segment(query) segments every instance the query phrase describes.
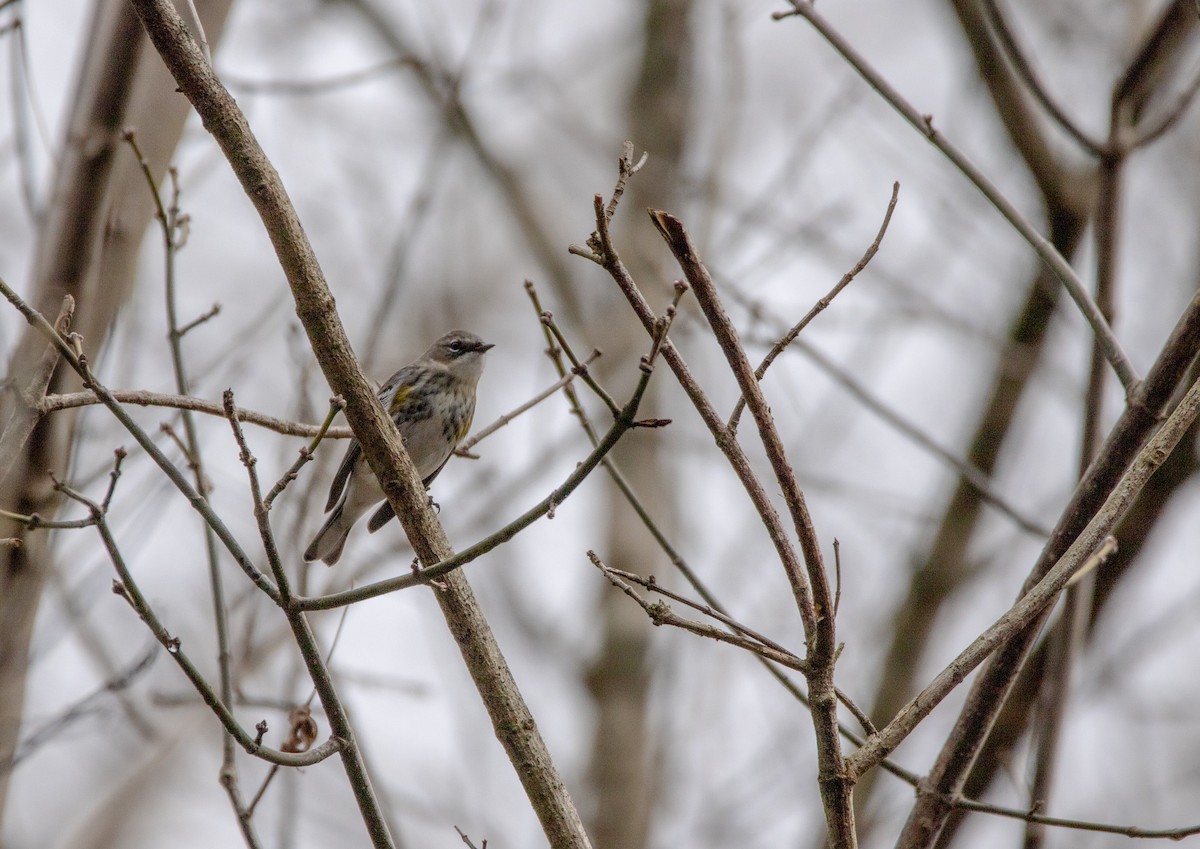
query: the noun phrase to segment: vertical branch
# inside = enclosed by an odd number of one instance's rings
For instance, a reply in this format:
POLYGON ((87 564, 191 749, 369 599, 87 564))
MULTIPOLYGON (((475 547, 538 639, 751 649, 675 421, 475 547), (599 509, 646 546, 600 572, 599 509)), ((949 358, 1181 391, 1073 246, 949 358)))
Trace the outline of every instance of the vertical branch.
MULTIPOLYGON (((180 396, 190 396, 190 389, 181 344, 183 334, 178 321, 176 297, 176 252, 179 246, 180 224, 177 187, 172 169, 173 186, 170 206, 164 204, 160 188, 155 182, 148 160, 144 156, 133 131, 128 129, 122 134, 137 159, 153 201, 163 245, 164 297, 168 331, 167 336, 176 391, 180 396)), ((216 535, 207 522, 202 522, 218 652, 218 671, 221 700, 228 708, 233 706, 233 690, 228 618, 216 535)), ((222 734, 222 762, 219 773, 220 782, 229 797, 248 846, 258 846, 258 839, 239 787, 234 741, 229 732, 222 734)), ((209 487, 205 476, 194 417, 191 410, 182 409, 180 413, 184 428, 184 445, 196 492, 206 500, 209 487)))
MULTIPOLYGON (((679 263, 720 346, 758 428, 759 435, 789 511, 804 556, 809 590, 798 595, 797 601, 806 626, 809 695, 817 742, 819 778, 830 843, 833 847, 853 847, 857 845, 852 798, 852 781, 848 776, 842 756, 837 717, 837 698, 833 674, 837 652, 833 599, 815 528, 752 365, 711 279, 680 220, 660 210, 650 210, 650 216, 679 263)), ((805 582, 801 576, 792 576, 793 585, 805 582)))
MULTIPOLYGON (((266 157, 240 109, 216 77, 168 0, 133 0, 153 43, 227 158, 263 222, 291 288, 297 311, 318 362, 333 391, 346 399, 346 418, 359 439, 366 459, 423 564, 433 564, 449 555, 451 548, 392 419, 386 414, 354 355, 322 271, 277 172, 266 157)), ((501 740, 553 847, 579 849, 590 846, 579 816, 492 633, 463 574, 446 575, 445 590, 435 595, 501 740)), ((360 754, 348 746, 342 759, 376 847, 393 845, 374 812, 364 808, 363 799, 374 799, 360 754)), ((307 639, 307 626, 298 610, 288 616, 298 639, 307 639)), ((330 694, 318 687, 323 703, 330 694)), ((307 660, 312 648, 301 645, 307 660)))
MULTIPOLYGON (((96 251, 103 229, 120 117, 127 108, 143 43, 137 34, 137 20, 128 8, 115 4, 97 4, 68 122, 68 133, 34 250, 36 265, 31 288, 36 308, 51 315, 67 294, 79 301, 96 269, 96 251)), ((23 710, 30 642, 34 621, 51 564, 49 547, 42 535, 27 535, 22 546, 0 548, 0 764, 9 762, 16 750, 23 710)), ((21 513, 38 513, 52 518, 59 501, 46 480, 46 469, 62 467, 68 455, 72 420, 48 416, 35 423, 21 450, 13 455, 5 483, 7 506, 21 513)), ((9 359, 7 373, 26 381, 43 358, 44 342, 38 333, 27 330, 9 359)), ((89 309, 88 321, 105 330, 116 306, 116 299, 105 299, 89 309)), ((0 770, 0 823, 4 817, 10 773, 0 770)), ((12 537, 17 529, 7 520, 0 529, 0 537, 12 537)), ((54 374, 47 390, 60 391, 61 374, 54 374)), ((99 330, 94 339, 100 344, 104 330, 99 330)))
MULTIPOLYGON (((4 484, 20 458, 22 452, 40 417, 40 411, 56 367, 59 361, 59 353, 52 343, 47 344, 26 385, 22 387, 13 387, 9 415, 0 432, 0 485, 4 484)), ((60 335, 65 335, 69 330, 75 307, 75 299, 69 293, 64 298, 54 326, 60 335)))
POLYGON ((256 470, 256 459, 250 451, 239 423, 232 390, 225 390, 223 401, 227 417, 239 448, 239 455, 249 477, 252 506, 268 562, 279 589, 281 607, 285 614, 313 685, 329 723, 331 733, 343 742, 344 750, 352 755, 343 759, 351 786, 368 831, 375 846, 393 845, 385 814, 376 797, 356 735, 343 702, 335 687, 328 665, 304 612, 295 607, 289 581, 281 561, 269 520, 269 512, 263 498, 256 470))

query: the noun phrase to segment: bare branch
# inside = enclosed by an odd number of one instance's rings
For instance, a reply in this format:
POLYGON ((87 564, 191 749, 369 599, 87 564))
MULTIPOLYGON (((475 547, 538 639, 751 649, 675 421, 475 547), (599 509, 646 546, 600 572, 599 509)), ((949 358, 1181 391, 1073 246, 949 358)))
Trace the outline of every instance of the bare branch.
POLYGON ((1103 558, 1116 548, 1106 540, 1113 528, 1128 509, 1154 472, 1166 459, 1200 412, 1200 380, 1196 381, 1168 419, 1142 449, 1106 499, 1103 505, 1052 568, 1015 605, 956 658, 875 737, 847 759, 849 770, 855 777, 860 776, 883 756, 891 752, 924 717, 981 662, 1000 645, 1024 629, 1049 606, 1077 571, 1094 568, 1093 558, 1103 558))
MULTIPOLYGON (((221 404, 187 395, 160 393, 138 390, 111 390, 112 396, 120 403, 138 406, 152 406, 194 411, 209 415, 225 417, 221 404)), ((251 410, 238 408, 239 420, 269 429, 283 435, 311 438, 319 436, 323 438, 344 439, 353 437, 350 427, 332 427, 291 422, 251 410)), ((48 395, 39 406, 39 411, 45 413, 102 403, 93 391, 83 391, 74 393, 48 395)))
MULTIPOLYGON (((812 320, 829 306, 833 300, 870 262, 878 251, 886 232, 898 201, 899 183, 895 181, 883 221, 875 237, 860 259, 839 281, 829 292, 818 301, 802 319, 798 322, 774 345, 754 372, 756 379, 762 381, 766 371, 778 356, 783 353, 812 320)), ((746 400, 744 395, 737 400, 727 426, 731 431, 736 431, 746 400)))
MULTIPOLYGON (((235 174, 260 215, 292 291, 298 315, 331 388, 347 400, 346 415, 363 448, 364 456, 421 560, 430 566, 450 556, 451 547, 429 504, 417 472, 390 417, 386 414, 354 354, 313 250, 278 175, 261 148, 240 109, 220 83, 185 30, 169 0, 133 0, 155 47, 225 154, 235 174)), ((455 633, 464 661, 489 712, 494 727, 551 843, 557 849, 584 849, 590 845, 578 813, 559 776, 504 657, 463 575, 446 575, 447 590, 435 594, 449 628, 455 633)), ((376 849, 394 846, 359 751, 343 751, 343 764, 376 849)), ((314 679, 335 734, 350 726, 334 692, 321 680, 314 679)), ((289 624, 304 620, 300 611, 289 610, 289 624)), ((302 647, 311 672, 314 664, 307 647, 302 647)))
MULTIPOLYGON (((0 435, 0 485, 6 481, 21 453, 40 416, 42 405, 47 397, 47 389, 59 360, 59 354, 54 345, 48 342, 28 384, 23 387, 12 387, 8 390, 19 396, 12 405, 12 412, 8 422, 4 423, 3 431, 0 435)), ((63 296, 62 305, 53 326, 64 336, 69 330, 75 306, 74 298, 70 294, 63 296)))
POLYGON ((880 74, 817 12, 809 0, 788 0, 793 11, 775 14, 776 19, 794 16, 803 17, 863 78, 878 93, 914 128, 947 157, 968 179, 1027 242, 1061 281, 1091 327, 1103 349, 1106 357, 1128 395, 1133 393, 1139 378, 1111 328, 1073 268, 1048 239, 1041 234, 976 166, 934 126, 932 116, 921 114, 880 74))
POLYGON ((650 216, 680 265, 742 391, 787 507, 802 549, 807 576, 788 572, 808 643, 808 685, 818 753, 818 780, 825 809, 828 837, 835 849, 851 849, 857 845, 852 794, 853 780, 847 774, 841 752, 833 671, 837 654, 833 601, 815 528, 766 401, 737 332, 723 306, 710 275, 700 259, 682 222, 666 212, 650 209, 650 216))
POLYGON ((298 610, 321 610, 334 608, 415 586, 430 583, 447 575, 511 539, 538 519, 549 514, 571 494, 601 462, 626 432, 638 424, 636 414, 652 373, 651 363, 648 358, 643 358, 639 383, 617 419, 587 457, 578 464, 562 484, 536 505, 508 524, 473 545, 434 564, 416 570, 410 574, 319 597, 292 597, 292 606, 298 610))
MULTIPOLYGON (((808 666, 803 660, 792 653, 755 637, 743 636, 745 629, 735 625, 733 631, 723 629, 684 618, 674 613, 668 605, 663 602, 654 603, 646 601, 626 582, 633 574, 608 567, 591 550, 586 553, 591 561, 613 585, 639 604, 656 626, 668 625, 682 629, 699 636, 736 646, 771 661, 796 671, 805 672, 808 666)), ((710 609, 707 613, 725 621, 724 617, 710 609)), ((655 586, 656 591, 663 591, 655 586)))
POLYGON ((230 710, 192 662, 183 649, 180 640, 169 633, 144 596, 126 565, 116 543, 108 529, 105 515, 98 504, 61 483, 57 487, 67 496, 85 506, 89 511, 119 578, 113 582, 113 592, 127 602, 148 627, 155 638, 166 650, 206 704, 215 714, 224 728, 248 754, 282 766, 298 767, 314 765, 343 748, 343 740, 332 738, 324 744, 303 754, 286 753, 265 747, 243 729, 230 710))

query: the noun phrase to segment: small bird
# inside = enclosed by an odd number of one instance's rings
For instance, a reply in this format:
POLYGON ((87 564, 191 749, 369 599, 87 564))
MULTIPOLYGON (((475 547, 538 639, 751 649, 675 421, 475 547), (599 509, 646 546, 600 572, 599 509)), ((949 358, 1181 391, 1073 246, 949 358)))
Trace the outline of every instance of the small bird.
MULTIPOLYGON (((406 448, 426 488, 433 481, 470 428, 475 406, 476 388, 483 369, 483 355, 494 346, 467 331, 455 330, 440 337, 420 358, 396 372, 379 390, 378 397, 397 425, 406 448)), ((305 563, 320 559, 332 567, 340 557, 350 530, 357 520, 384 498, 384 493, 362 455, 360 441, 352 439, 333 481, 325 510, 332 512, 303 554, 305 563)), ((374 533, 396 515, 386 500, 368 521, 368 531, 374 533)))

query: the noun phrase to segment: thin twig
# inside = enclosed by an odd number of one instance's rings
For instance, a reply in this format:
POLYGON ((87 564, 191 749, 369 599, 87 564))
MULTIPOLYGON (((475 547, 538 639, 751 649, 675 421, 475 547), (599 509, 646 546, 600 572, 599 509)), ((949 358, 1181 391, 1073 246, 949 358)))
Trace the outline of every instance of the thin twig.
POLYGON ((619 414, 620 408, 611 396, 591 375, 585 363, 581 362, 574 352, 565 336, 554 321, 552 313, 548 311, 542 313, 540 317, 543 325, 547 327, 557 342, 558 347, 570 362, 572 367, 571 372, 579 375, 583 381, 601 400, 607 407, 614 417, 619 414))
MULTIPOLYGON (((292 481, 296 479, 301 469, 312 460, 316 449, 332 428, 332 423, 338 413, 344 408, 344 403, 340 397, 336 396, 331 399, 329 411, 310 444, 300 449, 298 458, 293 464, 275 484, 262 502, 263 509, 269 511, 274 501, 292 481)), ((241 410, 235 407, 234 411, 235 421, 239 422, 245 420, 241 410)))
POLYGON ((36 513, 26 515, 6 510, 0 509, 0 517, 14 521, 27 526, 28 530, 34 530, 42 528, 49 529, 77 529, 90 527, 95 524, 93 519, 89 518, 74 520, 46 520, 36 513))
POLYGON ((1125 390, 1127 396, 1131 396, 1140 380, 1118 340, 1085 286, 1069 263, 1045 237, 1025 218, 1011 201, 955 146, 938 130, 934 128, 932 116, 921 114, 833 27, 817 12, 809 0, 787 0, 793 11, 774 14, 777 20, 794 16, 803 17, 848 63, 881 96, 915 129, 938 149, 984 196, 1026 241, 1063 284, 1097 337, 1109 362, 1125 390))
POLYGON ((487 849, 487 839, 483 840, 481 847, 476 847, 467 834, 457 826, 454 826, 455 830, 459 835, 465 845, 470 849, 487 849))
POLYGON ((434 564, 420 568, 415 572, 337 593, 314 597, 293 596, 290 606, 299 611, 330 609, 431 582, 469 563, 515 537, 518 533, 556 508, 580 485, 624 435, 639 424, 636 415, 653 369, 648 357, 643 357, 640 379, 630 398, 613 424, 589 455, 580 462, 559 487, 523 514, 478 542, 434 564))
POLYGON ((649 591, 686 606, 720 622, 736 633, 762 645, 774 652, 790 655, 800 661, 799 656, 787 649, 782 645, 735 620, 724 612, 710 605, 697 603, 659 584, 653 576, 643 576, 636 573, 605 566, 592 552, 588 552, 589 559, 608 576, 614 576, 625 581, 641 586, 649 591))
POLYGON ((601 356, 601 351, 594 349, 591 353, 580 365, 579 371, 569 371, 553 384, 527 401, 507 413, 501 415, 492 423, 474 434, 458 446, 455 453, 466 454, 475 445, 526 412, 566 387, 577 377, 587 372, 587 367, 601 356))
POLYGON ((221 311, 221 307, 219 303, 215 303, 210 309, 196 318, 180 327, 175 333, 175 337, 182 338, 192 330, 219 315, 221 311))
POLYGON ((1003 52, 1020 78, 1034 98, 1062 129, 1070 135, 1086 150, 1094 156, 1099 156, 1103 151, 1104 145, 1087 134, 1056 103, 1032 68, 1017 41, 997 0, 984 0, 982 5, 1003 52))
POLYGON ((604 213, 606 221, 611 222, 629 179, 644 166, 648 158, 648 152, 644 152, 639 160, 634 164, 633 159, 635 151, 632 141, 627 140, 623 142, 621 154, 618 158, 618 177, 611 196, 604 213))
POLYGON ((588 558, 612 584, 640 605, 656 626, 665 625, 676 627, 694 634, 738 647, 791 669, 802 672, 808 671, 808 664, 793 653, 764 643, 759 639, 743 636, 740 629, 731 631, 694 621, 675 614, 665 602, 651 603, 642 598, 623 578, 629 574, 607 567, 593 551, 587 551, 588 558))
POLYGON ((1154 829, 1103 823, 1091 821, 1056 817, 1012 809, 964 798, 954 801, 955 806, 967 810, 1015 819, 1037 824, 1083 831, 1114 834, 1137 839, 1180 840, 1200 833, 1200 824, 1174 828, 1154 829))
POLYGON ((242 728, 230 710, 187 656, 179 639, 169 633, 144 596, 126 565, 117 545, 108 528, 105 515, 98 504, 65 484, 56 485, 65 496, 83 505, 90 513, 118 577, 113 583, 113 592, 127 602, 148 627, 155 638, 167 651, 203 700, 215 714, 224 728, 248 754, 282 766, 297 767, 314 765, 342 749, 343 741, 335 738, 304 754, 290 754, 263 746, 242 728))
MULTIPOLYGON (((860 259, 825 296, 820 299, 801 320, 794 325, 771 349, 754 372, 757 379, 761 381, 770 365, 797 337, 814 318, 828 307, 836 296, 868 265, 878 251, 889 225, 898 200, 899 182, 894 182, 891 197, 885 212, 883 221, 875 237, 860 259)), ((739 397, 730 416, 727 426, 731 431, 736 431, 741 414, 746 402, 745 395, 739 397)))
MULTIPOLYGON (((220 403, 185 395, 161 393, 138 390, 111 390, 112 396, 121 403, 139 406, 153 406, 195 411, 208 415, 224 417, 224 412, 220 403)), ((353 434, 349 427, 328 427, 324 425, 297 423, 274 417, 252 410, 238 408, 239 420, 271 430, 283 435, 310 438, 317 437, 337 439, 351 438, 353 434)), ((63 394, 47 395, 39 407, 40 412, 45 413, 102 403, 93 391, 86 391, 63 394)))
POLYGON ((73 333, 71 341, 59 335, 40 313, 28 304, 0 278, 0 293, 21 312, 27 321, 55 344, 64 359, 96 396, 154 461, 195 510, 204 517, 240 567, 255 585, 278 604, 279 598, 278 591, 267 577, 257 570, 228 528, 207 502, 179 470, 165 455, 91 371, 86 358, 80 351, 82 343, 73 333))

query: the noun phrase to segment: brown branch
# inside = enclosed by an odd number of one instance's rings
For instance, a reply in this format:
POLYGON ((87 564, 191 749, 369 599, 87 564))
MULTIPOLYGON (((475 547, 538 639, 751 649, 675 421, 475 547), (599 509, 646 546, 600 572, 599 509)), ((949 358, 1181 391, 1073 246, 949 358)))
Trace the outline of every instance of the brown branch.
MULTIPOLYGON (((298 477, 300 470, 312 460, 316 449, 332 428, 332 423, 337 414, 344 408, 344 403, 339 395, 330 400, 330 407, 326 417, 314 439, 310 444, 300 449, 298 458, 281 477, 272 488, 263 500, 263 509, 269 511, 274 501, 284 490, 288 485, 298 477)), ((243 419, 240 409, 235 408, 233 421, 240 423, 243 419)))
POLYGON ((556 343, 558 348, 571 364, 571 372, 579 375, 581 379, 606 406, 611 414, 615 417, 619 412, 620 408, 612 397, 595 379, 582 361, 577 357, 563 332, 554 321, 552 313, 545 311, 539 317, 542 323, 547 329, 556 343))
MULTIPOLYGON (((207 128, 218 142, 263 222, 292 291, 297 313, 321 368, 333 391, 347 400, 346 416, 361 443, 365 458, 422 562, 431 565, 447 558, 452 551, 392 419, 386 414, 356 359, 314 253, 278 175, 257 142, 242 112, 215 76, 168 0, 133 0, 150 38, 207 128)), ((552 846, 579 849, 590 846, 580 819, 503 656, 464 576, 458 572, 444 576, 445 589, 435 595, 507 753, 552 846)), ((393 845, 359 751, 343 751, 343 763, 374 845, 381 848, 393 845)), ((331 692, 319 692, 334 731, 344 713, 331 692)))
MULTIPOLYGON (((113 397, 123 404, 171 408, 224 417, 224 412, 220 403, 185 395, 152 392, 139 390, 111 390, 113 397)), ((329 427, 292 422, 247 409, 238 408, 239 421, 260 426, 284 435, 310 438, 320 435, 325 438, 342 439, 353 437, 350 427, 329 427)), ((94 392, 83 391, 72 393, 48 395, 38 408, 42 414, 100 403, 94 392)))
POLYGON ((701 604, 691 600, 661 585, 653 575, 647 576, 606 566, 589 550, 589 559, 608 577, 614 577, 641 586, 649 591, 686 606, 725 625, 738 635, 745 637, 779 654, 790 656, 795 659, 786 665, 798 671, 804 671, 806 664, 793 652, 776 642, 732 618, 724 610, 709 604, 701 604))
POLYGON ((825 808, 828 836, 833 847, 853 847, 857 845, 852 798, 853 782, 845 770, 838 727, 836 690, 832 678, 837 653, 833 599, 814 525, 764 395, 739 337, 720 300, 714 284, 680 220, 662 211, 650 210, 650 216, 676 258, 726 358, 758 428, 759 435, 787 507, 804 556, 807 579, 799 574, 788 573, 796 597, 809 646, 807 679, 818 752, 818 779, 825 808))
MULTIPOLYGON (((1109 533, 1154 471, 1165 460, 1200 408, 1200 379, 1192 387, 1164 425, 1144 445, 1117 482, 1109 487, 1107 477, 1125 466, 1116 464, 1123 450, 1137 443, 1156 418, 1152 412, 1168 401, 1162 396, 1179 376, 1175 368, 1192 361, 1200 334, 1200 295, 1196 296, 1142 387, 1151 395, 1140 393, 1139 403, 1125 411, 1098 457, 1086 474, 1029 580, 1043 588, 1050 576, 1063 573, 1062 566, 1073 552, 1078 560, 1079 549, 1096 545, 1098 535, 1109 533), (1102 495, 1106 500, 1093 514, 1089 502, 1102 495), (1076 523, 1091 516, 1082 531, 1076 523), (1068 541, 1070 545, 1061 556, 1057 554, 1068 541)), ((951 806, 945 801, 958 795, 994 716, 1004 700, 1046 616, 1046 607, 1023 628, 1016 630, 973 684, 953 732, 948 737, 923 792, 919 795, 899 845, 907 847, 928 846, 944 826, 951 806)))
MULTIPOLYGON (((21 456, 22 450, 38 421, 47 396, 47 390, 59 359, 58 351, 52 343, 48 343, 27 384, 22 387, 10 386, 8 390, 16 396, 11 405, 11 414, 0 435, 0 485, 4 484, 21 456)), ((69 294, 64 296, 54 326, 60 334, 65 335, 69 330, 75 306, 75 299, 69 294)))
POLYGON ((765 659, 797 671, 806 672, 808 666, 806 662, 794 654, 772 643, 747 634, 753 633, 710 609, 707 613, 720 619, 735 630, 726 630, 679 616, 664 602, 650 602, 640 596, 627 581, 635 576, 631 573, 611 568, 604 564, 594 552, 589 550, 586 555, 611 584, 636 602, 647 614, 653 624, 657 626, 666 625, 679 628, 695 635, 736 646, 765 659))
MULTIPOLYGON (((753 470, 745 453, 738 444, 735 435, 730 433, 681 355, 668 338, 663 341, 662 355, 734 471, 762 520, 769 536, 788 574, 803 575, 803 571, 778 514, 753 470)), ((647 332, 653 332, 656 319, 647 301, 613 247, 604 218, 604 202, 598 194, 594 200, 598 229, 589 240, 590 249, 574 245, 570 252, 595 262, 605 268, 621 290, 647 332)))
MULTIPOLYGON (((830 621, 826 615, 833 610, 821 554, 802 494, 797 485, 767 404, 738 335, 723 307, 707 269, 703 266, 681 222, 676 218, 659 210, 650 210, 650 216, 679 263, 722 349, 754 417, 775 476, 783 491, 805 558, 807 574, 789 573, 789 579, 806 628, 806 635, 811 641, 820 628, 819 621, 830 621)), ((832 645, 826 645, 822 647, 831 657, 832 645)))
POLYGON ((983 172, 976 166, 934 126, 932 116, 922 114, 914 107, 831 25, 816 11, 810 0, 788 0, 793 11, 774 15, 778 19, 795 16, 803 17, 848 63, 865 81, 915 129, 932 144, 966 177, 1025 240, 1062 283, 1099 340, 1106 357, 1128 395, 1132 394, 1139 381, 1137 374, 1108 323, 1104 318, 1085 286, 1069 263, 1057 250, 1052 243, 1033 226, 983 172))

